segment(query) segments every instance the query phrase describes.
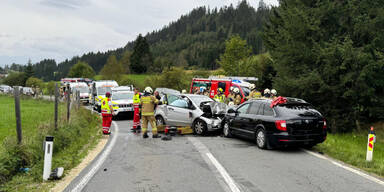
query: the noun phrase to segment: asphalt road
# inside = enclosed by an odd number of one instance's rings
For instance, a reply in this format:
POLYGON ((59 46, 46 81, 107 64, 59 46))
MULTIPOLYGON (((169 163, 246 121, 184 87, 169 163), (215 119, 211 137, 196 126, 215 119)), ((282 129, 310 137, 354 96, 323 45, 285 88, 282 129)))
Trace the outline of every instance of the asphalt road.
POLYGON ((121 120, 116 122, 118 129, 114 126, 110 140, 115 144, 108 143, 106 148, 110 146, 110 152, 102 163, 97 167, 98 160, 104 155, 99 155, 92 164, 82 171, 78 177, 69 185, 65 191, 72 191, 76 188, 86 192, 101 191, 166 192, 191 192, 242 191, 267 192, 280 191, 284 192, 311 191, 346 191, 350 192, 375 191, 384 191, 384 186, 334 164, 330 161, 316 157, 300 149, 270 150, 259 150, 254 143, 234 138, 229 139, 215 135, 203 137, 191 136, 174 136, 171 141, 164 141, 160 139, 142 139, 140 135, 133 134, 129 131, 133 121, 121 120), (85 186, 80 188, 79 183, 85 186), (93 170, 95 174, 90 174, 93 170))

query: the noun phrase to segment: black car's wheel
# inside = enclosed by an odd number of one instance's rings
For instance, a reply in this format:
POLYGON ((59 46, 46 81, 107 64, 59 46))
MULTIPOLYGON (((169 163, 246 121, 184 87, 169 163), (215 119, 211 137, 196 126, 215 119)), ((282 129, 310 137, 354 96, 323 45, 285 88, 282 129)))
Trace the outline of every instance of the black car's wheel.
POLYGON ((204 135, 207 131, 207 124, 202 120, 198 119, 198 121, 197 119, 193 125, 193 130, 195 134, 200 135, 204 135))
POLYGON ((256 133, 256 142, 257 146, 261 149, 266 149, 267 147, 267 141, 268 143, 265 130, 263 128, 259 128, 256 133))
POLYGON ((227 121, 225 121, 223 128, 223 132, 224 136, 229 138, 232 137, 231 130, 230 129, 229 122, 227 121))
POLYGON ((156 124, 157 126, 161 125, 165 125, 165 120, 164 122, 163 116, 162 118, 159 114, 159 116, 156 116, 156 124))

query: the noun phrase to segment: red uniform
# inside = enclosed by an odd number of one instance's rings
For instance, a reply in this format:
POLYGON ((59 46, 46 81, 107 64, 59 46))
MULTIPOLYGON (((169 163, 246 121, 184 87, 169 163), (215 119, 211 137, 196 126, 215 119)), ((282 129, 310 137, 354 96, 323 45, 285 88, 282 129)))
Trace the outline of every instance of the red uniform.
POLYGON ((102 121, 103 133, 106 134, 110 133, 110 129, 112 121, 112 113, 110 109, 111 103, 109 98, 105 98, 102 100, 101 109, 102 117, 102 121))
POLYGON ((140 128, 140 107, 139 109, 140 103, 140 94, 135 94, 133 100, 134 112, 133 123, 133 127, 132 127, 135 131, 139 126, 140 128))

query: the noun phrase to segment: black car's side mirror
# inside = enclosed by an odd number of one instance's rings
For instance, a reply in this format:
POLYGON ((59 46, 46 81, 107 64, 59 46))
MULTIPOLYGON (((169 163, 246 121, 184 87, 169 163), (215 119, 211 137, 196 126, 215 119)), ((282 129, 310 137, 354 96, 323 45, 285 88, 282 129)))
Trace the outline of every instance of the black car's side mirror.
POLYGON ((233 109, 231 108, 226 112, 229 113, 235 113, 237 112, 233 109))

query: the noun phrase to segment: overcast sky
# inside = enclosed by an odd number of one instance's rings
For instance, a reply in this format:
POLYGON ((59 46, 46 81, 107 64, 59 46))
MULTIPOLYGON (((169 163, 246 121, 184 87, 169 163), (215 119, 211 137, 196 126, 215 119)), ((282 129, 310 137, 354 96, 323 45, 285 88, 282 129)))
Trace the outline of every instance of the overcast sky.
MULTIPOLYGON (((177 20, 181 15, 186 14, 194 8, 205 5, 211 8, 232 4, 237 5, 240 0, 1 0, 0 11, 0 66, 13 63, 24 64, 30 59, 34 63, 46 58, 54 59, 58 62, 92 51, 105 51, 111 49, 115 49, 123 46, 129 41, 134 40, 139 33, 145 34, 154 30, 159 29, 171 22, 177 20)), ((277 5, 279 0, 264 0, 264 2, 270 5, 277 5)), ((257 8, 259 0, 247 0, 253 7, 257 8)))

